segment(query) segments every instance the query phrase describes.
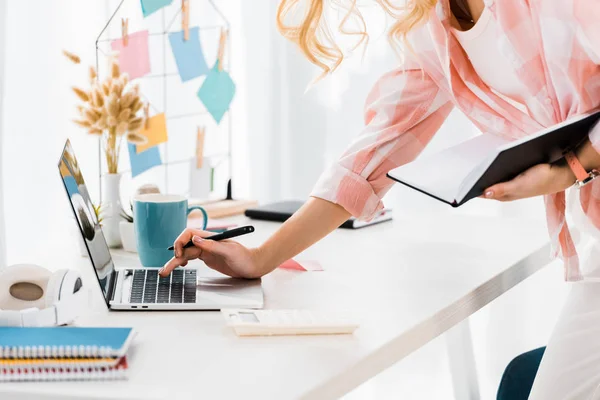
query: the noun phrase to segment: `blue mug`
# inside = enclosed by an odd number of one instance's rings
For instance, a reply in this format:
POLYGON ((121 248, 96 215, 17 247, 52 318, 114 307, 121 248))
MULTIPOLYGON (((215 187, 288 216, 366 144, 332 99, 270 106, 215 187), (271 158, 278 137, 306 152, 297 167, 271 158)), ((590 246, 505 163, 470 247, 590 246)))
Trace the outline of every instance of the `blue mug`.
POLYGON ((201 207, 188 207, 188 202, 185 197, 176 195, 150 194, 143 194, 135 197, 133 202, 134 224, 138 253, 143 267, 161 267, 173 257, 173 251, 168 250, 175 240, 187 226, 187 218, 189 213, 196 209, 201 211, 203 215, 203 229, 206 229, 208 218, 205 210, 201 207))

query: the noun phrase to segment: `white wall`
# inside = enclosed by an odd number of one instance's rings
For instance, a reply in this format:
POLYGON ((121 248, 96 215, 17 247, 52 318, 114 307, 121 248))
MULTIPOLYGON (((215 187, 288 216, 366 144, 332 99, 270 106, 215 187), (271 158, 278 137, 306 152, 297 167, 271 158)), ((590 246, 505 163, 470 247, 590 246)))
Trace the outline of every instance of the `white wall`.
MULTIPOLYGON (((9 263, 31 261, 32 252, 51 251, 54 243, 68 237, 71 224, 70 212, 56 166, 66 138, 71 138, 84 171, 94 171, 97 163, 96 141, 80 130, 70 121, 75 114, 75 98, 69 88, 78 81, 77 69, 62 56, 61 50, 65 48, 78 53, 87 64, 94 61, 95 48, 94 43, 105 16, 104 2, 94 2, 70 0, 31 0, 27 1, 9 0, 1 2, 8 16, 4 27, 6 33, 5 54, 5 69, 3 135, 2 149, 8 256, 9 263)), ((91 187, 95 187, 94 173, 87 173, 86 177, 91 187)))
MULTIPOLYGON (((3 146, 3 124, 4 118, 3 114, 4 104, 4 82, 5 40, 6 2, 0 2, 0 178, 2 174, 3 167, 2 163, 3 157, 1 153, 3 146)), ((4 221, 4 208, 3 183, 0 179, 0 269, 5 266, 6 260, 5 226, 4 221)))

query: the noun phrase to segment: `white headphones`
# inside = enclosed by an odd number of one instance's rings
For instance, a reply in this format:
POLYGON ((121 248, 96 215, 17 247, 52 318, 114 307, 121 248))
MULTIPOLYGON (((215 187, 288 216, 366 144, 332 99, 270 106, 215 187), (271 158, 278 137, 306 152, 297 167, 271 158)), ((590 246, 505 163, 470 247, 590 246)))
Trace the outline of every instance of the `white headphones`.
POLYGON ((64 269, 53 273, 42 267, 30 264, 21 264, 8 267, 0 271, 0 326, 35 327, 41 327, 63 325, 73 321, 80 313, 85 303, 83 295, 81 276, 77 271, 64 269))

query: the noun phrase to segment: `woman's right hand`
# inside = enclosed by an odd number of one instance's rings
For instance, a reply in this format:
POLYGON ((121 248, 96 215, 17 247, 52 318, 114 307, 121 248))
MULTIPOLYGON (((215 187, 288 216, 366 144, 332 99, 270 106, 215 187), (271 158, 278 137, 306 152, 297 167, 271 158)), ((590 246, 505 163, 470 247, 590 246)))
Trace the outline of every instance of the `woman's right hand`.
POLYGON ((202 239, 215 233, 192 229, 186 229, 176 240, 174 244, 174 248, 175 255, 159 272, 160 276, 164 277, 169 275, 172 270, 181 266, 186 266, 189 260, 200 259, 209 267, 215 270, 231 277, 252 279, 260 277, 269 271, 261 271, 257 249, 249 249, 237 242, 226 240, 217 242, 202 239), (183 246, 192 239, 194 246, 186 249, 183 246))
POLYGON ((317 198, 311 198, 268 239, 259 248, 249 249, 234 241, 214 241, 201 239, 214 233, 191 229, 187 229, 174 241, 175 255, 159 272, 162 277, 167 276, 174 268, 187 265, 189 260, 200 259, 209 267, 224 274, 234 277, 253 279, 260 277, 274 270, 278 265, 295 256, 334 230, 351 216, 342 206, 317 198), (193 239, 194 246, 184 250, 184 245, 193 239))

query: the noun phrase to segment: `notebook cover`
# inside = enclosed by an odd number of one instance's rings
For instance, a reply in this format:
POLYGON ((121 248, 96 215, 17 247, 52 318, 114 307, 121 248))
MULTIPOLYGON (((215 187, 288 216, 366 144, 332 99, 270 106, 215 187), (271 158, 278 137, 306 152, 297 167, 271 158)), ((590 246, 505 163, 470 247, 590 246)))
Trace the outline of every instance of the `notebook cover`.
POLYGON ((120 357, 124 355, 133 337, 133 328, 93 328, 71 327, 36 327, 30 328, 0 327, 0 358, 31 358, 33 354, 30 349, 35 347, 37 356, 43 356, 68 357, 83 350, 85 356, 97 357, 101 355, 98 349, 107 347, 109 356, 120 357), (95 349, 97 354, 88 354, 95 349))
MULTIPOLYGON (((417 182, 411 183, 405 182, 398 176, 392 176, 391 171, 386 175, 393 180, 454 207, 458 207, 470 200, 482 195, 486 188, 498 183, 509 181, 532 166, 542 163, 551 163, 560 159, 567 150, 574 148, 587 138, 590 129, 600 118, 600 112, 596 111, 564 122, 558 125, 519 140, 497 148, 500 151, 490 166, 484 171, 482 176, 474 183, 463 199, 450 201, 434 194, 434 188, 421 185, 417 182)), ((440 177, 444 177, 444 169, 437 168, 435 173, 440 177)), ((435 164, 435 157, 431 157, 431 162, 435 164)), ((403 167, 398 167, 398 172, 403 167)))
POLYGON ((5 359, 0 359, 0 369, 38 368, 51 368, 84 367, 89 368, 110 367, 114 367, 120 362, 120 358, 63 358, 58 357, 54 358, 27 358, 5 359))
POLYGON ((595 112, 581 119, 572 122, 566 121, 564 125, 550 130, 545 134, 530 141, 525 142, 518 146, 501 151, 492 164, 459 203, 461 205, 474 198, 482 195, 485 189, 497 183, 508 181, 512 179, 529 168, 542 163, 552 163, 562 158, 566 151, 576 148, 588 137, 590 129, 600 118, 600 112, 595 112))
POLYGON ((284 222, 292 216, 304 203, 300 201, 284 201, 269 204, 253 208, 250 208, 245 211, 245 216, 255 219, 279 222, 284 222))

